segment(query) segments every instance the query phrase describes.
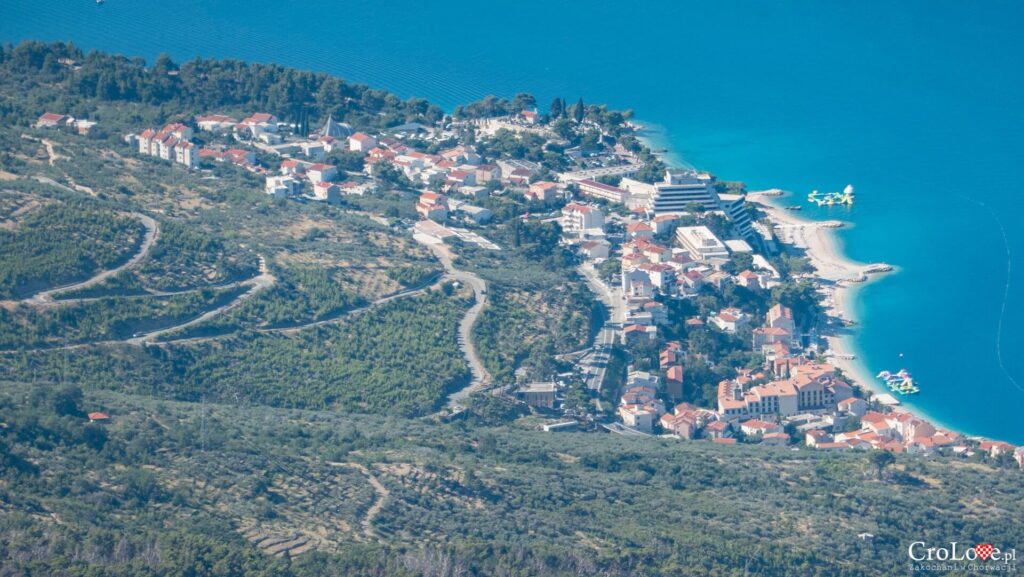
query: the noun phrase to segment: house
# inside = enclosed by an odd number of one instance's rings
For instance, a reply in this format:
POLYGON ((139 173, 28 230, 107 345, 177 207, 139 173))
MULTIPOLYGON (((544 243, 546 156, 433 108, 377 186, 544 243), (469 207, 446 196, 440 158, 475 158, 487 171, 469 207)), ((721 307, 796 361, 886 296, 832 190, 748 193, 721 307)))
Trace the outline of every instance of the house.
POLYGON ((519 112, 519 116, 525 123, 530 125, 534 125, 538 123, 539 116, 537 110, 524 110, 519 112))
POLYGON ((651 222, 655 235, 662 236, 668 234, 679 219, 679 216, 675 214, 662 214, 654 217, 651 222))
POLYGON ((256 156, 254 151, 234 148, 236 149, 229 149, 224 152, 225 158, 231 162, 238 165, 245 166, 254 165, 256 161, 256 156))
POLYGON ((647 272, 639 268, 630 268, 621 272, 621 283, 624 296, 629 299, 648 299, 653 297, 654 286, 647 272))
POLYGON ((110 421, 110 417, 107 413, 97 411, 88 413, 87 417, 90 423, 106 423, 110 421))
POLYGON ((305 171, 305 164, 295 159, 286 159, 281 162, 280 169, 280 173, 283 175, 294 176, 303 174, 305 171))
POLYGON ((731 427, 729 423, 730 422, 718 420, 707 424, 704 428, 704 434, 706 438, 712 439, 712 440, 731 436, 731 427))
POLYGON ((734 333, 748 326, 750 322, 750 316, 741 310, 736 308, 727 308, 720 311, 709 320, 720 329, 729 333, 734 333))
POLYGON ((520 387, 516 392, 516 396, 521 400, 532 406, 550 409, 554 407, 556 396, 556 384, 553 382, 535 382, 520 387))
POLYGON ((789 435, 782 431, 778 432, 771 432, 764 434, 761 438, 761 444, 771 446, 784 446, 788 444, 790 440, 789 435))
POLYGON ((654 413, 640 406, 627 406, 619 408, 619 413, 624 425, 638 431, 649 433, 653 431, 653 425, 655 417, 654 413))
POLYGON ((304 155, 314 161, 318 162, 325 159, 327 151, 324 143, 317 141, 308 141, 300 144, 300 147, 304 155))
POLYGON ((648 224, 646 222, 636 221, 628 224, 626 228, 627 236, 634 239, 640 238, 649 239, 653 237, 654 233, 654 229, 648 224))
POLYGON ((796 329, 791 309, 780 304, 777 304, 770 308, 766 316, 766 323, 768 327, 775 328, 780 328, 784 329, 791 335, 795 333, 796 329))
POLYGON ((437 221, 447 220, 448 212, 447 206, 448 202, 447 196, 441 194, 428 191, 422 193, 416 206, 416 211, 420 214, 422 218, 437 221))
POLYGON ((740 429, 746 436, 762 436, 769 433, 782 432, 782 427, 775 423, 773 423, 756 419, 750 419, 740 423, 740 429))
POLYGON ((315 199, 324 201, 335 205, 340 204, 341 198, 341 187, 335 183, 324 181, 314 183, 313 190, 313 195, 315 199))
POLYGON ((500 182, 502 173, 499 166, 492 164, 484 164, 475 168, 475 180, 480 186, 491 182, 500 182))
POLYGON ((50 128, 59 127, 64 124, 68 117, 65 115, 48 112, 41 115, 37 120, 35 124, 35 128, 50 128))
POLYGON ((682 365, 675 364, 667 367, 665 376, 666 392, 671 399, 678 400, 683 397, 684 387, 684 370, 682 365))
POLYGON ((208 132, 221 132, 230 130, 238 123, 235 119, 225 115, 214 114, 214 115, 199 116, 196 120, 197 125, 200 130, 208 132))
POLYGON ((369 153, 370 150, 378 146, 378 142, 376 138, 362 132, 357 132, 348 138, 349 146, 349 150, 354 152, 369 153))
POLYGON ((556 197, 558 188, 557 184, 549 181, 540 181, 530 185, 526 195, 527 199, 536 201, 545 202, 551 201, 556 197))
POLYGON ((763 349, 772 347, 777 343, 782 344, 787 350, 790 346, 791 342, 791 333, 782 327, 760 327, 752 330, 753 342, 753 350, 760 353, 763 349))
POLYGON ((337 179, 338 171, 334 165, 318 163, 309 166, 306 171, 307 176, 312 183, 327 182, 337 179))
POLYGON ((610 245, 607 241, 601 240, 594 240, 590 241, 585 241, 579 244, 579 250, 584 257, 591 260, 598 259, 608 259, 610 252, 610 245))
POLYGON ((267 176, 265 186, 265 192, 278 198, 285 198, 301 194, 302 186, 302 182, 299 180, 290 176, 267 176))
POLYGON ((604 216, 601 210, 595 206, 576 203, 571 203, 564 206, 561 212, 562 216, 561 221, 563 231, 570 234, 581 235, 586 231, 590 229, 601 229, 604 225, 604 216))
POLYGON ((761 276, 751 270, 744 270, 736 276, 736 284, 743 287, 756 292, 765 288, 761 281, 761 276))
POLYGON ((278 118, 272 114, 266 113, 256 113, 244 119, 235 126, 236 130, 247 132, 254 139, 258 139, 263 134, 276 134, 278 130, 278 118))
POLYGON ((839 411, 860 417, 866 413, 868 406, 867 402, 862 399, 854 397, 845 399, 836 404, 839 411))
POLYGON ((630 344, 645 341, 653 341, 657 339, 657 327, 650 325, 633 324, 628 326, 623 329, 622 339, 624 344, 630 344))
POLYGON ((816 448, 823 443, 828 442, 832 439, 826 432, 820 429, 810 429, 805 434, 805 443, 807 446, 816 448))

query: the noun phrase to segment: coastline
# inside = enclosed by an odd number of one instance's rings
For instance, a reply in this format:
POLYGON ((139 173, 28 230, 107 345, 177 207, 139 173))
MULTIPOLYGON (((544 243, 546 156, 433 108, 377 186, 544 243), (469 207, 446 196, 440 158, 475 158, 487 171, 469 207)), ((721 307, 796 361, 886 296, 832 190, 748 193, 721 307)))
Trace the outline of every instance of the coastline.
POLYGON ((779 198, 783 193, 780 189, 749 192, 746 198, 766 213, 775 226, 780 242, 803 252, 815 269, 815 276, 829 283, 826 300, 826 314, 840 322, 830 324, 830 330, 823 334, 832 353, 828 361, 841 370, 857 387, 866 392, 890 394, 872 376, 867 366, 859 357, 851 330, 843 326, 842 321, 856 322, 853 307, 857 290, 865 284, 877 278, 881 271, 869 272, 871 268, 878 265, 856 262, 843 253, 840 241, 834 231, 845 225, 838 221, 815 221, 798 215, 771 202, 771 198, 779 198))
MULTIPOLYGON (((779 189, 748 192, 746 199, 765 212, 775 228, 781 243, 803 252, 814 268, 816 277, 830 283, 826 305, 826 314, 840 321, 857 322, 854 307, 857 291, 867 284, 896 269, 884 263, 861 263, 846 257, 835 231, 846 224, 837 220, 817 221, 804 217, 773 203, 771 199, 781 198, 787 193, 779 189)), ((893 394, 876 379, 859 354, 855 339, 856 327, 845 327, 842 322, 832 322, 823 335, 832 354, 828 357, 829 363, 841 370, 852 383, 866 393, 893 394)), ((899 410, 910 413, 931 423, 938 428, 956 432, 970 438, 976 436, 934 418, 917 407, 910 408, 897 398, 899 410)))

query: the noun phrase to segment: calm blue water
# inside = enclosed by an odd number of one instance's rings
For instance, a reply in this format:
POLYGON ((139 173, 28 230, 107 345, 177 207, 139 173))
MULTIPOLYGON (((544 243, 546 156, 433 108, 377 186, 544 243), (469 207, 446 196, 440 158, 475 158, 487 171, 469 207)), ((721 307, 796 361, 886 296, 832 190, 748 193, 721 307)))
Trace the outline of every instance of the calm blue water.
POLYGON ((812 216, 844 218, 855 225, 840 233, 851 257, 867 262, 887 261, 902 270, 860 292, 860 351, 872 372, 904 367, 915 373, 924 390, 912 403, 934 419, 967 432, 1024 443, 1024 427, 1017 416, 1024 406, 1024 392, 1011 378, 1024 381, 1024 302, 1024 239, 1017 216, 1023 204, 1018 171, 1022 157, 1024 81, 1019 73, 1024 47, 1018 28, 1024 5, 1011 2, 964 3, 952 1, 768 3, 650 1, 637 3, 545 1, 429 3, 407 0, 385 2, 309 0, 300 6, 266 0, 146 2, 110 0, 100 7, 88 0, 7 1, 0 22, 0 41, 70 39, 81 46, 152 58, 163 51, 180 60, 198 55, 272 62, 333 73, 410 96, 426 97, 448 107, 489 94, 535 93, 544 107, 555 95, 635 109, 639 118, 660 124, 673 148, 689 163, 757 188, 778 187, 804 194, 812 189, 837 190, 849 182, 857 186, 857 205, 850 211, 804 210, 812 216), (1006 304, 1007 248, 1016 262, 1006 304), (1005 240, 993 215, 998 215, 1008 235, 1005 240), (996 345, 1001 344, 1005 372, 1000 366, 996 345))

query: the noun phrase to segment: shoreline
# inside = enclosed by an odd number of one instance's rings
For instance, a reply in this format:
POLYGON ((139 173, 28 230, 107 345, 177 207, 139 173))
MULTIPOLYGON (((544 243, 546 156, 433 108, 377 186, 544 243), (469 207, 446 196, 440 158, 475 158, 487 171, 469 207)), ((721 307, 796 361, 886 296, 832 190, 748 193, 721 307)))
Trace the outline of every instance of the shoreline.
MULTIPOLYGON (((779 236, 779 243, 804 252, 815 270, 814 277, 833 283, 827 292, 826 315, 843 321, 858 322, 854 310, 856 294, 862 287, 897 269, 885 263, 860 263, 843 254, 841 241, 834 232, 847 224, 838 220, 818 221, 797 214, 773 203, 771 199, 784 198, 788 193, 780 189, 747 192, 747 200, 764 210, 779 236), (883 266, 887 268, 870 269, 883 266)), ((910 413, 931 423, 937 428, 955 432, 969 438, 977 437, 932 417, 918 407, 909 407, 875 378, 858 352, 855 339, 856 326, 847 328, 840 325, 840 334, 835 333, 835 323, 830 323, 830 329, 822 333, 832 354, 827 361, 840 370, 857 387, 866 393, 888 394, 898 401, 891 408, 910 413)))
MULTIPOLYGON (((771 202, 771 198, 780 198, 784 191, 774 189, 765 191, 755 191, 747 193, 747 200, 765 212, 774 225, 780 243, 803 252, 815 270, 814 276, 827 282, 825 309, 828 316, 841 321, 856 322, 853 306, 858 288, 878 278, 882 272, 891 272, 892 268, 870 272, 871 268, 882 264, 861 263, 853 260, 843 253, 840 240, 834 231, 846 225, 839 221, 816 221, 793 213, 771 202)), ((857 353, 853 331, 843 326, 840 321, 838 332, 833 328, 822 333, 832 354, 828 358, 829 363, 838 368, 860 389, 869 393, 892 394, 873 378, 869 369, 857 353)))

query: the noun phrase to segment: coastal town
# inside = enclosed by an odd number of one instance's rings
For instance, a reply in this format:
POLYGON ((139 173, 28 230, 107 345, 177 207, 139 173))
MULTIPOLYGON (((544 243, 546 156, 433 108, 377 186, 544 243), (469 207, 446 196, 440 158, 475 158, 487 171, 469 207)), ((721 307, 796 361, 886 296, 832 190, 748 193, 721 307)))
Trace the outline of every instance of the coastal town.
MULTIPOLYGON (((750 443, 829 451, 874 450, 1013 458, 1024 468, 1024 450, 1002 442, 967 437, 933 424, 901 406, 897 397, 874 385, 844 346, 843 330, 854 322, 845 316, 844 288, 892 268, 885 264, 861 265, 836 258, 827 230, 843 223, 804 221, 768 202, 781 191, 748 192, 740 184, 721 182, 708 172, 664 166, 637 138, 613 138, 605 126, 577 112, 574 122, 527 107, 511 114, 430 124, 406 123, 372 135, 328 118, 313 131, 261 111, 240 119, 214 112, 125 135, 124 141, 133 153, 200 171, 225 163, 264 179, 263 193, 277 199, 343 204, 345 197, 370 195, 397 185, 417 192, 413 207, 420 220, 403 220, 402 226, 421 241, 440 245, 454 238, 488 250, 503 250, 487 233, 494 218, 488 200, 510 195, 524 200, 530 207, 515 218, 559 223, 562 244, 578 257, 577 271, 604 307, 605 318, 588 349, 569 355, 565 371, 544 381, 524 379, 485 387, 529 407, 546 431, 597 430, 633 436, 655 436, 726 444, 750 443), (527 134, 540 150, 560 154, 564 170, 554 171, 519 154, 483 153, 477 144, 527 134), (719 340, 744 353, 742 366, 730 366, 718 351, 694 343, 719 340), (694 367, 722 376, 706 395, 690 373, 694 367), (585 408, 564 402, 574 382, 581 384, 593 401, 585 408), (568 147, 566 132, 594 135, 586 146, 568 147), (788 305, 796 288, 813 293, 810 307, 803 293, 799 311, 788 305), (624 358, 624 371, 609 371, 612 356, 624 358)), ((96 123, 47 112, 34 124, 40 130, 63 129, 87 133, 96 123)), ((642 128, 625 118, 615 120, 630 137, 642 134, 642 128)))

